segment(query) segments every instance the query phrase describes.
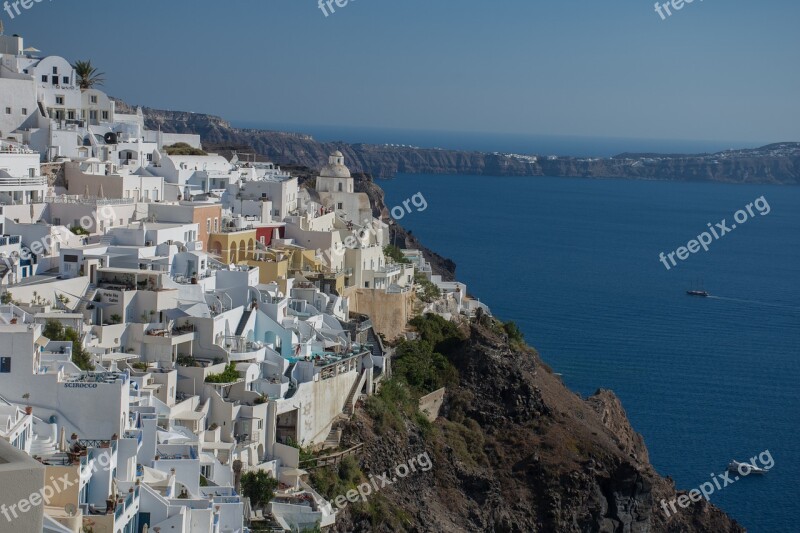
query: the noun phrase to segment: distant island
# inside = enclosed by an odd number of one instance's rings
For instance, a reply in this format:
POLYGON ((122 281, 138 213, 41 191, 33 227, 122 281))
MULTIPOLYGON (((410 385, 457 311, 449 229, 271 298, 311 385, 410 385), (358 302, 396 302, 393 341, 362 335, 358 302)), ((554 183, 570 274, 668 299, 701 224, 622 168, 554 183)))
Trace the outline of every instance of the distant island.
MULTIPOLYGON (((352 170, 369 174, 378 178, 390 178, 400 174, 459 174, 497 176, 535 176, 638 179, 743 183, 800 184, 800 142, 777 143, 757 148, 730 150, 714 153, 689 154, 624 153, 608 158, 532 154, 490 153, 395 145, 352 144, 343 142, 319 142, 307 134, 236 128, 222 118, 211 115, 176 111, 166 111, 143 107, 142 111, 148 128, 170 133, 194 133, 200 135, 204 146, 211 151, 252 153, 282 165, 292 164, 318 168, 332 151, 340 150, 349 162, 352 170)), ((117 99, 117 109, 122 112, 136 112, 134 108, 117 99)))

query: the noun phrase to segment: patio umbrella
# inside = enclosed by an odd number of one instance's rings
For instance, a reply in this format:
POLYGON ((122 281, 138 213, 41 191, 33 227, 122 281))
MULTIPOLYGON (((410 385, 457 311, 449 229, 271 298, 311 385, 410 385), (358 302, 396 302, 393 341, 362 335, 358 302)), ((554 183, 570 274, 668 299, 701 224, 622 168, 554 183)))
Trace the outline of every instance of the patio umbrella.
POLYGON ((100 198, 105 198, 102 182, 99 186, 98 197, 100 198))

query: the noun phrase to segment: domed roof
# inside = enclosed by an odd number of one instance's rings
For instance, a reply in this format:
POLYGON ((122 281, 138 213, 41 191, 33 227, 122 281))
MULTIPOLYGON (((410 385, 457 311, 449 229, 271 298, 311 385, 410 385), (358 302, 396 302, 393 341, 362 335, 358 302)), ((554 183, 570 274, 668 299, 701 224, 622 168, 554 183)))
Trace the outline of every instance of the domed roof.
POLYGON ((320 177, 337 178, 350 178, 351 174, 349 170, 346 166, 342 165, 331 165, 329 164, 322 168, 320 173, 320 177))
POLYGON ((328 164, 323 167, 320 173, 320 177, 337 178, 350 178, 351 174, 348 168, 344 164, 344 157, 342 153, 337 150, 330 155, 328 164))

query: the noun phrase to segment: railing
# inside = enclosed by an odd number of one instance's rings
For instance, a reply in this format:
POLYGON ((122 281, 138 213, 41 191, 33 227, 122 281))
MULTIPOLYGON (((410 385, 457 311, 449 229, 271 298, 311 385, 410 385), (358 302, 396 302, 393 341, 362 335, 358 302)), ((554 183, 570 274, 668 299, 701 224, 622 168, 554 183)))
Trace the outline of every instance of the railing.
POLYGON ((103 206, 108 205, 131 205, 135 203, 135 200, 130 198, 114 199, 106 199, 94 197, 72 196, 51 196, 43 198, 45 203, 70 204, 82 204, 103 206))
POLYGON ((0 177, 0 187, 11 187, 15 186, 20 187, 39 187, 47 185, 47 177, 36 176, 38 177, 22 177, 18 178, 14 177, 0 177))

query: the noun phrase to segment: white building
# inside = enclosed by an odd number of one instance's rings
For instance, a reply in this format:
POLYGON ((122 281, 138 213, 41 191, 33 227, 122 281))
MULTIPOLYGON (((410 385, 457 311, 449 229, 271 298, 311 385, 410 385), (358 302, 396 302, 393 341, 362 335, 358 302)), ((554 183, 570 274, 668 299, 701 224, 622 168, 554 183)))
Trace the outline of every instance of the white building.
POLYGON ((39 153, 17 143, 0 140, 0 204, 10 205, 39 203, 43 202, 48 189, 47 178, 40 174, 39 153))
POLYGON ((333 209, 345 219, 355 223, 362 223, 366 220, 372 220, 372 212, 369 197, 364 193, 355 193, 354 188, 354 181, 349 170, 344 164, 344 156, 339 150, 329 156, 329 163, 323 167, 316 181, 316 189, 323 207, 333 209))

